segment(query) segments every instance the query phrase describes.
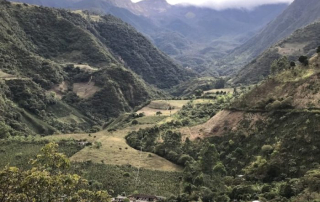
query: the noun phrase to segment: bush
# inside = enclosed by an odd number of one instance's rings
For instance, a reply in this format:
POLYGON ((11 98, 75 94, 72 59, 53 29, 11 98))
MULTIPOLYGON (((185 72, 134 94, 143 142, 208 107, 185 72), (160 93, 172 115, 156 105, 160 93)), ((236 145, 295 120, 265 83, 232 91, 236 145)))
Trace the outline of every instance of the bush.
POLYGON ((136 120, 134 120, 130 123, 133 125, 136 125, 140 123, 136 120))
POLYGON ((226 195, 222 195, 218 196, 216 201, 223 202, 229 202, 230 200, 230 198, 226 195))
POLYGON ((305 66, 307 66, 309 63, 308 57, 306 56, 300 56, 299 58, 299 62, 303 64, 305 66))
POLYGON ((263 146, 262 146, 261 150, 264 155, 266 156, 270 155, 273 151, 273 147, 270 145, 265 145, 263 146))
POLYGON ((220 162, 218 164, 214 166, 213 171, 214 173, 219 175, 222 176, 226 176, 227 174, 227 172, 224 165, 220 162))
POLYGON ((130 177, 130 173, 127 172, 122 175, 125 177, 130 177))
POLYGON ((188 156, 190 155, 184 154, 183 155, 182 154, 178 160, 178 163, 181 165, 185 165, 185 163, 192 160, 192 157, 188 156))

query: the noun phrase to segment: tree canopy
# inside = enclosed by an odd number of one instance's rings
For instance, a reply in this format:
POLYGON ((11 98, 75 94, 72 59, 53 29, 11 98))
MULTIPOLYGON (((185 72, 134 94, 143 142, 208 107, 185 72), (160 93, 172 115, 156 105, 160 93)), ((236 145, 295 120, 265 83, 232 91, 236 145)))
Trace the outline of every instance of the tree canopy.
POLYGON ((69 159, 63 154, 57 152, 58 146, 56 143, 49 143, 41 149, 40 155, 37 155, 36 159, 30 160, 32 167, 30 170, 22 170, 16 167, 6 167, 0 171, 0 201, 13 202, 19 201, 30 202, 58 202, 62 201, 71 202, 75 201, 98 202, 109 202, 111 197, 106 191, 91 191, 87 180, 75 174, 68 173, 68 169, 70 165, 69 159))

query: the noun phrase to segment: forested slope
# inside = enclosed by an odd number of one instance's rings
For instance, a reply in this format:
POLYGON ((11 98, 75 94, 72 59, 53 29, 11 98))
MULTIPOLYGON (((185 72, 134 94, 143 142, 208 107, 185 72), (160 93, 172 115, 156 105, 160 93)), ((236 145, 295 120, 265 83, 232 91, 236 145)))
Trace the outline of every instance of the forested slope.
POLYGON ((273 45, 279 41, 289 36, 295 31, 316 21, 320 19, 320 1, 316 0, 296 0, 290 4, 288 8, 280 15, 261 30, 261 32, 257 34, 245 43, 237 48, 230 54, 221 60, 219 64, 220 72, 224 74, 227 74, 233 71, 242 67, 247 64, 256 57, 273 45))
POLYGON ((93 125, 100 125, 109 119, 117 116, 121 113, 130 111, 135 107, 141 105, 154 96, 160 96, 164 94, 155 87, 169 88, 193 75, 173 63, 169 58, 153 47, 149 41, 128 25, 111 16, 95 16, 80 12, 75 13, 66 11, 17 3, 11 3, 0 0, 0 57, 1 107, 5 113, 1 113, 1 124, 11 132, 16 131, 30 133, 50 134, 54 132, 70 132, 90 129, 93 125), (138 74, 145 78, 150 85, 146 85, 145 81, 138 74), (120 43, 116 38, 121 39, 127 43, 120 43))
POLYGON ((315 53, 317 48, 320 44, 319 38, 320 30, 320 24, 318 21, 296 31, 291 35, 285 39, 279 42, 264 52, 249 64, 239 71, 232 82, 237 83, 244 83, 246 84, 251 83, 255 83, 259 81, 270 74, 271 70, 272 63, 276 60, 280 59, 281 57, 285 57, 289 60, 298 63, 299 56, 306 56, 310 57, 315 53))

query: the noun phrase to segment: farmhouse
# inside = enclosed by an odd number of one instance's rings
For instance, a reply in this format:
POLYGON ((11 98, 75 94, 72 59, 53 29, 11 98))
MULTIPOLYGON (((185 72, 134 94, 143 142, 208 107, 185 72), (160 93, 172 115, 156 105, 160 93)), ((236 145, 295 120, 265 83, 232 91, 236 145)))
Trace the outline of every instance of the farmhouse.
POLYGON ((166 198, 162 197, 160 197, 151 195, 139 194, 136 194, 132 195, 128 197, 131 200, 129 201, 136 202, 150 202, 150 201, 154 202, 158 201, 162 201, 166 198))
POLYGON ((124 196, 120 196, 120 195, 112 199, 112 202, 124 202, 125 198, 126 199, 128 198, 124 196))

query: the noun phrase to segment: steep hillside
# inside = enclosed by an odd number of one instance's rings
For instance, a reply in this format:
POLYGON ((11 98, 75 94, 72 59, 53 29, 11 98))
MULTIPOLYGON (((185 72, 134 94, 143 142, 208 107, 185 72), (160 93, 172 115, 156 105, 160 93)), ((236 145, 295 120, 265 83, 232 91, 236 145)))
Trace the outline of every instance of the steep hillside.
POLYGON ((230 106, 228 110, 224 110, 213 117, 207 124, 190 129, 195 134, 200 132, 200 137, 209 137, 218 145, 217 149, 221 151, 221 158, 231 171, 232 167, 236 173, 245 173, 249 179, 258 179, 267 182, 282 180, 283 176, 292 177, 301 177, 309 170, 315 168, 312 166, 320 160, 317 157, 320 151, 314 148, 319 144, 318 131, 319 111, 320 107, 319 103, 320 73, 320 56, 316 55, 310 59, 308 66, 299 65, 294 69, 284 70, 278 74, 264 81, 260 85, 253 87, 250 91, 234 101, 230 106), (257 155, 263 156, 261 149, 265 145, 271 145, 273 151, 272 155, 267 158, 267 162, 253 169, 250 164, 258 159, 257 155), (241 160, 232 159, 229 155, 239 155, 232 151, 233 149, 242 150, 241 160), (231 140, 238 145, 230 145, 226 147, 231 140), (292 165, 287 162, 295 162, 292 165))
POLYGON ((218 71, 224 74, 228 74, 236 69, 238 69, 248 63, 253 59, 259 55, 265 50, 280 40, 288 36, 298 29, 308 25, 320 19, 320 2, 317 0, 295 0, 285 11, 274 20, 267 25, 263 30, 251 39, 241 46, 236 49, 229 55, 222 59, 219 63, 215 64, 220 70, 218 71))
POLYGON ((294 69, 279 63, 274 74, 260 84, 242 89, 243 94, 237 89, 233 89, 233 94, 217 97, 205 104, 204 108, 191 102, 184 106, 178 114, 184 115, 180 120, 176 120, 176 115, 171 121, 159 126, 129 133, 127 140, 129 145, 153 152, 174 162, 185 165, 183 183, 184 181, 184 193, 176 197, 177 200, 191 201, 195 198, 195 194, 204 201, 228 201, 232 200, 247 201, 255 200, 273 202, 286 201, 305 202, 319 199, 319 159, 320 149, 319 127, 320 69, 320 53, 310 59, 308 65, 296 65, 294 69), (194 120, 204 117, 209 111, 212 118, 204 124, 192 126, 188 119, 194 120))
POLYGON ((303 55, 310 57, 315 53, 317 48, 320 44, 319 38, 320 30, 320 22, 317 22, 296 31, 291 35, 287 38, 278 43, 267 50, 249 64, 242 69, 238 73, 233 80, 234 83, 245 83, 245 84, 258 82, 259 81, 270 74, 270 68, 274 60, 278 59, 285 56, 291 61, 297 62, 298 58, 303 55))
POLYGON ((190 6, 170 5, 164 0, 146 0, 136 3, 132 3, 131 0, 94 0, 90 1, 84 0, 71 1, 73 0, 55 1, 54 3, 50 0, 16 0, 22 2, 33 3, 39 5, 60 7, 65 8, 90 10, 95 12, 111 14, 119 18, 133 26, 139 31, 152 40, 157 47, 166 53, 172 56, 185 67, 190 67, 200 73, 211 67, 212 61, 219 59, 226 55, 237 46, 241 45, 251 37, 261 28, 282 12, 288 5, 286 4, 265 5, 252 10, 229 9, 221 11, 205 8, 201 8, 190 6))
POLYGON ((63 10, 59 10, 25 4, 12 3, 0 0, 0 24, 2 28, 0 32, 0 52, 1 112, 1 124, 9 132, 5 135, 24 134, 51 134, 55 132, 70 132, 84 130, 89 130, 96 125, 100 125, 109 119, 143 104, 149 99, 155 96, 163 96, 162 92, 146 84, 137 73, 146 78, 148 82, 162 88, 169 88, 192 75, 172 62, 169 58, 153 47, 148 40, 126 24, 111 16, 94 16, 81 12, 74 13, 63 10), (121 36, 124 43, 120 43, 114 36, 121 36), (147 79, 145 72, 150 75, 147 79))

